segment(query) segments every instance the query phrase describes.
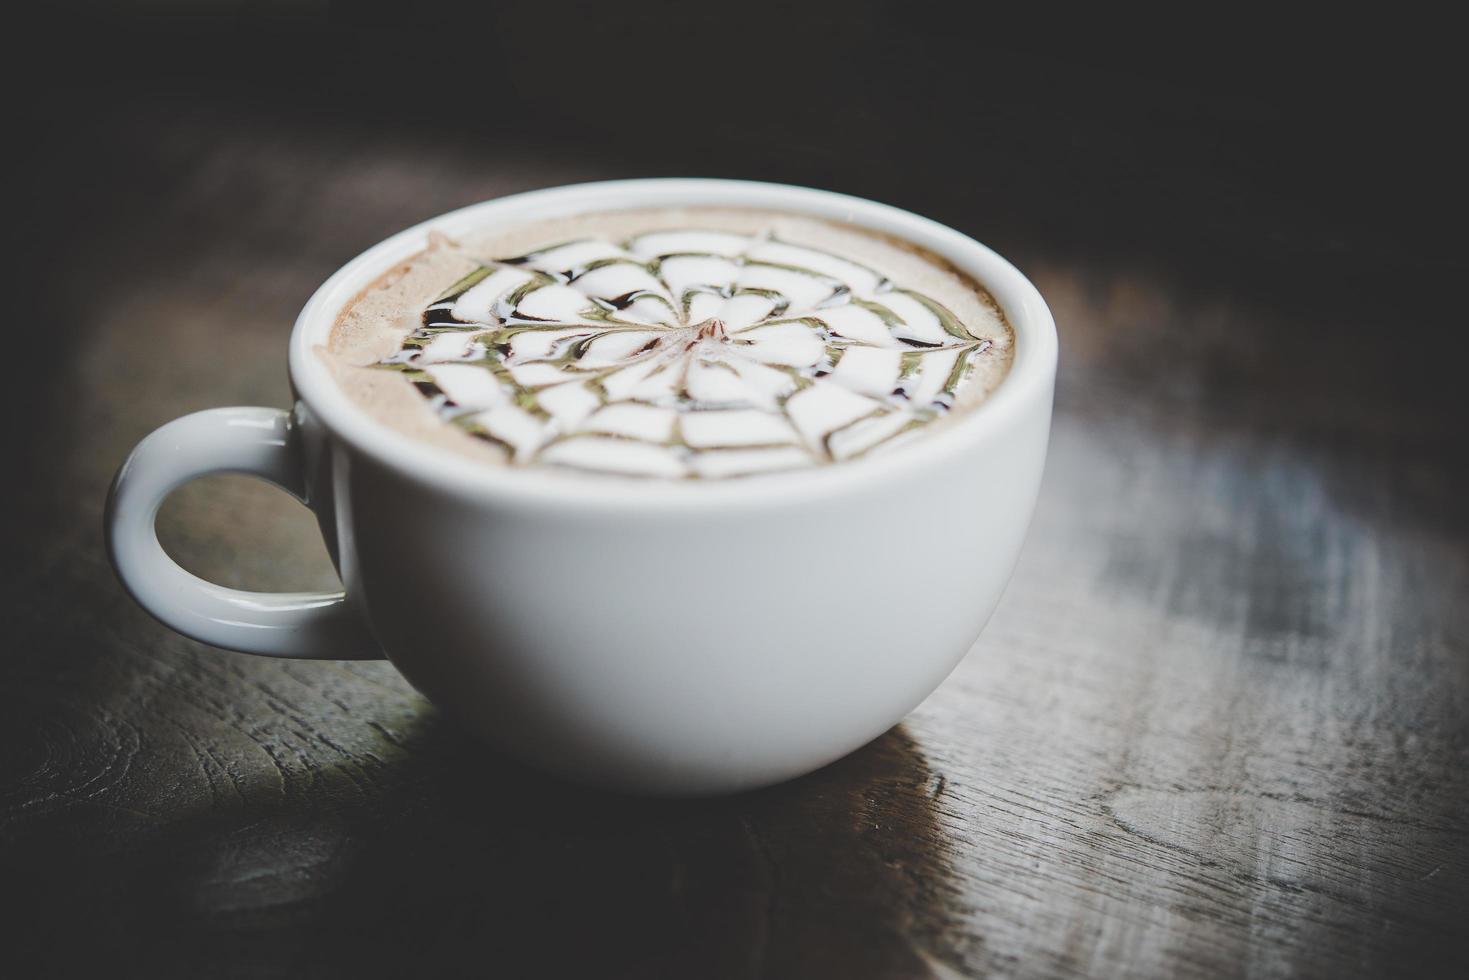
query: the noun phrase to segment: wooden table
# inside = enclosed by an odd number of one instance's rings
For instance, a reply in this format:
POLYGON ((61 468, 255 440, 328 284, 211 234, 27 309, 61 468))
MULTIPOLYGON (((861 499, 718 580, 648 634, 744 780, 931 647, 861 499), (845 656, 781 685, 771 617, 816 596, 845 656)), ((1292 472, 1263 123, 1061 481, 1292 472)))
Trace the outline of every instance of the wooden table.
MULTIPOLYGON (((1435 356, 1443 296, 1414 294, 1413 255, 1388 254, 1391 282, 1360 275, 1381 257, 1359 239, 1336 243, 1283 205, 1186 173, 1215 222, 1191 225, 1161 197, 1136 226, 1109 212, 1105 187, 1049 199, 1018 168, 962 190, 896 181, 880 165, 845 178, 810 155, 753 174, 829 184, 924 210, 994 244, 1020 264, 1054 306, 1063 348, 1051 457, 1030 538, 1005 600, 976 648, 941 689, 899 727, 830 769, 770 791, 694 804, 616 800, 552 783, 494 758, 446 723, 385 664, 283 662, 205 649, 154 623, 123 594, 104 558, 99 515, 107 483, 128 449, 154 426, 185 412, 227 404, 287 405, 284 348, 294 315, 316 284, 364 246, 424 216, 518 189, 657 170, 635 152, 599 158, 580 144, 488 145, 173 96, 121 100, 103 115, 52 117, 27 227, 37 245, 25 325, 12 330, 12 447, 13 579, 1 597, 9 639, 0 667, 0 895, 10 900, 0 952, 8 977, 101 972, 160 976, 540 975, 722 977, 1465 975, 1469 895, 1469 564, 1461 363, 1435 356)), ((335 580, 308 514, 280 494, 243 479, 214 478, 181 490, 162 513, 164 543, 192 570, 225 584, 266 589, 327 587, 335 580)))

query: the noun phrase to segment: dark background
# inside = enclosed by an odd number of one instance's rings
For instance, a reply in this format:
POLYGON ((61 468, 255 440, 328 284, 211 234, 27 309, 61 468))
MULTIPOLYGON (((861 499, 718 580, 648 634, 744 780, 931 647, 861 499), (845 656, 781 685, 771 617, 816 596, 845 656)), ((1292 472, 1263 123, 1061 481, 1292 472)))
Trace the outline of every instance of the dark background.
MULTIPOLYGON (((1462 58, 1451 31, 1404 6, 1394 12, 1320 15, 1234 5, 1165 10, 875 2, 703 4, 459 3, 425 0, 411 4, 211 3, 52 6, 43 26, 15 34, 13 97, 26 135, 19 149, 32 199, 71 198, 98 187, 95 168, 128 147, 126 111, 167 114, 176 128, 225 112, 286 128, 349 128, 483 152, 488 167, 509 148, 585 158, 623 173, 736 175, 816 185, 881 198, 940 218, 980 218, 989 237, 1133 256, 1164 253, 1203 271, 1214 261, 1259 260, 1261 274, 1417 275, 1428 286, 1462 268, 1462 58)), ((112 208, 142 205, 159 171, 107 189, 112 208)))
MULTIPOLYGON (((1469 521, 1466 517, 1464 86, 1459 34, 1410 8, 1310 15, 1232 4, 1138 8, 855 2, 780 3, 57 4, 7 24, 5 73, 12 378, 7 386, 6 655, 0 659, 0 897, 17 909, 0 923, 13 975, 406 975, 414 972, 657 976, 1170 975, 1463 975, 1469 900, 1469 521), (99 517, 108 479, 137 439, 173 416, 219 404, 285 404, 284 347, 292 319, 317 282, 399 227, 480 199, 577 180, 658 175, 734 176, 814 185, 885 201, 944 221, 993 246, 1034 278, 1056 313, 1063 354, 1047 483, 1015 582, 976 652, 912 719, 841 764, 785 788, 692 806, 610 800, 541 781, 467 743, 382 665, 294 664, 224 655, 173 635, 133 607, 105 566, 99 517)), ((333 581, 309 517, 266 489, 220 477, 183 490, 165 507, 159 533, 185 566, 237 588, 313 588, 333 581)))

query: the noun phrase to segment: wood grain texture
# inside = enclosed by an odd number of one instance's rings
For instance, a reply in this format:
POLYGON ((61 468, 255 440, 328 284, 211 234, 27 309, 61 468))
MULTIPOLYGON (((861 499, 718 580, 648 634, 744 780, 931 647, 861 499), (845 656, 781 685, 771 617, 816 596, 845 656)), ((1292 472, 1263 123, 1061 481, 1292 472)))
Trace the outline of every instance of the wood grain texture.
MULTIPOLYGON (((1002 607, 968 660, 907 722, 848 759, 794 784, 733 799, 673 804, 609 799, 555 784, 491 757, 450 727, 386 665, 270 661, 214 651, 172 634, 134 607, 106 567, 99 508, 112 472, 138 438, 175 415, 222 404, 287 405, 284 347, 296 311, 324 276, 373 241, 435 212, 519 189, 637 172, 637 155, 591 161, 578 147, 478 146, 187 103, 141 99, 59 139, 109 147, 107 168, 87 169, 64 152, 42 185, 87 235, 46 238, 43 314, 66 321, 21 383, 12 580, 2 597, 9 647, 0 662, 0 883, 6 975, 287 976, 567 975, 644 977, 1267 976, 1465 975, 1469 891, 1469 556, 1461 409, 1450 366, 1431 362, 1407 380, 1389 356, 1437 311, 1369 302, 1313 265, 1292 275, 1244 258, 1270 214, 1245 222, 1206 266, 1180 260, 1169 243, 1109 253, 1104 230, 1024 229, 1024 200, 990 211, 971 196, 930 212, 999 247, 1031 275, 1057 312, 1063 352, 1052 453, 1030 539, 1002 607), (54 300, 81 269, 89 288, 54 300)), ((280 495, 246 480, 214 479, 183 490, 165 509, 161 534, 185 565, 224 584, 310 589, 333 578, 308 516, 280 495)), ((940 192, 894 188, 893 200, 922 207, 940 192)))

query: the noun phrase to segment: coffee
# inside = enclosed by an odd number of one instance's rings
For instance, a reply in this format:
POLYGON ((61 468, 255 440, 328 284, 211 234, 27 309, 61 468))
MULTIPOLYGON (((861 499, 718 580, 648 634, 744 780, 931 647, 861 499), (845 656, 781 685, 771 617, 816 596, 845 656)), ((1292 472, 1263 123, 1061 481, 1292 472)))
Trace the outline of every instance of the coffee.
POLYGON ((647 477, 686 478, 737 477, 842 462, 893 448, 941 427, 944 420, 983 401, 1010 370, 1014 335, 987 290, 937 257, 899 240, 849 226, 782 212, 703 208, 608 212, 497 229, 458 242, 431 234, 423 251, 379 277, 341 312, 324 354, 342 387, 374 418, 407 434, 492 463, 647 477))

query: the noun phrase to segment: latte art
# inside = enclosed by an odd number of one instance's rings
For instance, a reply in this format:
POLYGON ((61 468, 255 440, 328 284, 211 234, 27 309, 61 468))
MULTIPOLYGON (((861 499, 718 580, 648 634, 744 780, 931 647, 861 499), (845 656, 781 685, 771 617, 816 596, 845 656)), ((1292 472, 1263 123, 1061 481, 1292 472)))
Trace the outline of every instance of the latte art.
POLYGON ((700 478, 743 476, 849 460, 899 445, 948 413, 999 341, 1008 357, 1008 329, 997 315, 984 324, 966 323, 939 299, 843 255, 766 232, 662 228, 626 237, 591 235, 480 264, 423 310, 420 322, 377 367, 402 373, 442 420, 503 450, 509 462, 634 476, 700 478))

